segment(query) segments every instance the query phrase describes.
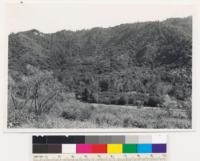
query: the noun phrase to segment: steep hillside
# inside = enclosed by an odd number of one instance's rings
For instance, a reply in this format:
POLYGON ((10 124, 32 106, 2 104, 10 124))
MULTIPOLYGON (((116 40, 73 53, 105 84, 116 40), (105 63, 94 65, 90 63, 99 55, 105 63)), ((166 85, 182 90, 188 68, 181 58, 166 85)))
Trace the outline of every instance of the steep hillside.
POLYGON ((65 86, 65 93, 75 93, 78 99, 87 102, 93 102, 111 104, 138 104, 138 101, 145 105, 152 106, 159 106, 166 95, 177 102, 179 108, 186 108, 182 104, 187 102, 191 98, 192 86, 192 16, 185 18, 178 18, 168 19, 164 21, 124 24, 118 26, 107 28, 94 28, 90 30, 82 30, 74 32, 64 30, 54 33, 45 34, 34 29, 28 31, 9 34, 9 75, 15 83, 19 82, 21 76, 27 75, 28 71, 27 65, 31 65, 42 71, 45 70, 53 72, 53 76, 61 83, 65 86))

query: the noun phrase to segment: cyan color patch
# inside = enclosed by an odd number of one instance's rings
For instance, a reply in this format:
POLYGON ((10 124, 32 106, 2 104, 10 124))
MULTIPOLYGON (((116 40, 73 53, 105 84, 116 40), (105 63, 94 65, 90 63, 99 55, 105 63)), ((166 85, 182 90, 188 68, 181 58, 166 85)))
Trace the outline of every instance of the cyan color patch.
POLYGON ((152 144, 138 144, 137 147, 137 153, 152 153, 152 144))

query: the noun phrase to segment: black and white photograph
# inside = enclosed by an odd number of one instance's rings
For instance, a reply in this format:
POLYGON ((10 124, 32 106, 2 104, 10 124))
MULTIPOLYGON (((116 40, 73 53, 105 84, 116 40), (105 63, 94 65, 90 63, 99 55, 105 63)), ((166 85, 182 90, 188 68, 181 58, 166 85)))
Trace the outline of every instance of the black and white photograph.
POLYGON ((133 129, 192 129, 192 35, 193 21, 192 8, 188 6, 164 5, 125 5, 103 4, 11 4, 7 5, 8 68, 7 129, 32 129, 36 128, 51 129, 133 129))

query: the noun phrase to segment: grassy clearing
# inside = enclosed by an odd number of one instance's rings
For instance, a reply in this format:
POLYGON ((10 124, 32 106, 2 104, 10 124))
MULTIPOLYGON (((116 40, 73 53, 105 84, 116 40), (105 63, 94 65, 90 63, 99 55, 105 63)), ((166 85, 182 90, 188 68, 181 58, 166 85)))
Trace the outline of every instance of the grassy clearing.
POLYGON ((51 110, 49 114, 45 114, 41 115, 38 119, 29 119, 23 122, 19 127, 26 128, 157 128, 161 129, 168 128, 174 129, 175 128, 191 128, 191 121, 188 116, 184 111, 172 110, 170 112, 160 108, 145 108, 145 107, 138 109, 135 107, 131 107, 111 105, 96 105, 84 103, 77 101, 72 99, 62 103, 63 104, 57 104, 57 107, 51 110))

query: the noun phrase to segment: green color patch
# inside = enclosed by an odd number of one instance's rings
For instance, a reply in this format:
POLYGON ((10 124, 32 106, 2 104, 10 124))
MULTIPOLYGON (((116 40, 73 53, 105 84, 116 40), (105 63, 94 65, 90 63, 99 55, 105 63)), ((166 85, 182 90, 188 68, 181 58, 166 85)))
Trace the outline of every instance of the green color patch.
POLYGON ((137 144, 123 144, 123 153, 137 153, 137 144))

